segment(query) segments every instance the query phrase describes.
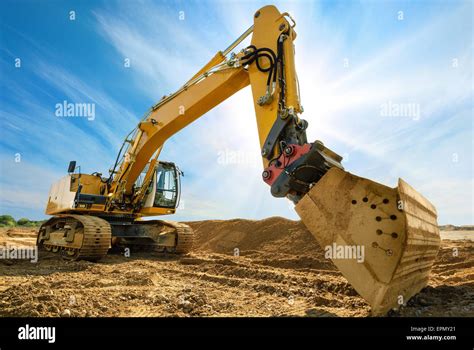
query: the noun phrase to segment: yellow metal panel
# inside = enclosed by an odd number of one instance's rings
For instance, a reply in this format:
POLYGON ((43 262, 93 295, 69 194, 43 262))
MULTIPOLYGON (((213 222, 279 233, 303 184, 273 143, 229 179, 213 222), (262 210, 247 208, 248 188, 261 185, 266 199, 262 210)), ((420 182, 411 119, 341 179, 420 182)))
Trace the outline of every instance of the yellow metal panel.
POLYGON ((175 209, 171 208, 163 208, 151 207, 147 207, 149 208, 144 208, 141 210, 140 210, 139 214, 145 216, 164 215, 174 214, 175 213, 175 209))
POLYGON ((104 189, 105 185, 98 176, 86 174, 72 174, 71 179, 70 191, 77 192, 79 183, 82 185, 81 193, 90 194, 94 194, 101 195, 101 189, 104 189))
MULTIPOLYGON (((300 99, 299 94, 298 88, 297 75, 295 67, 294 46, 293 41, 291 33, 284 42, 284 67, 285 71, 286 91, 286 103, 288 108, 293 108, 296 113, 301 113, 300 99)), ((291 32, 294 33, 293 29, 291 32)))

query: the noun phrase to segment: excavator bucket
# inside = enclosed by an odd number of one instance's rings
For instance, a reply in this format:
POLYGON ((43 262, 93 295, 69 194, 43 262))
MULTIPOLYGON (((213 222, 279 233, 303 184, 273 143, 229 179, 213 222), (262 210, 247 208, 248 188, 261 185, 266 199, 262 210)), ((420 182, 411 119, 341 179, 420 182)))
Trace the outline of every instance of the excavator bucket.
POLYGON ((364 178, 359 177, 337 168, 331 168, 296 205, 296 210, 303 222, 324 250, 326 254, 360 295, 371 305, 373 315, 383 315, 405 303, 427 284, 429 273, 439 249, 440 241, 436 210, 432 204, 400 178, 397 188, 391 188, 364 178))

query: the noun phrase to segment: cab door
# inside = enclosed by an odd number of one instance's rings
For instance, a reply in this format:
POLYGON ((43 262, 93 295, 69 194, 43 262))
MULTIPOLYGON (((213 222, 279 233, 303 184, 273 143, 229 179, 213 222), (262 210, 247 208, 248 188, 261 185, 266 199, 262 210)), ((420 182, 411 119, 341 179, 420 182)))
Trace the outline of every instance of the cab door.
POLYGON ((180 191, 180 176, 179 172, 174 163, 170 163, 160 162, 157 167, 156 174, 156 187, 154 200, 153 207, 160 208, 175 208, 179 205, 180 191))
POLYGON ((140 211, 141 214, 149 216, 154 215, 162 215, 174 213, 176 208, 179 204, 180 194, 180 172, 173 162, 159 162, 153 175, 151 183, 147 191, 147 195, 143 207, 140 211))

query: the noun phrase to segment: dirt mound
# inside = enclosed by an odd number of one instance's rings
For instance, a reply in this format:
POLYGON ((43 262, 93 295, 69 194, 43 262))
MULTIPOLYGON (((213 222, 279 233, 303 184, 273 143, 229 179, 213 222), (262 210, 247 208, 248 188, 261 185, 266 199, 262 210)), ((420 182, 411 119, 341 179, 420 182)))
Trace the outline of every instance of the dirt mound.
POLYGON ((247 220, 243 219, 223 220, 214 220, 191 222, 186 223, 191 226, 197 235, 196 248, 202 250, 210 251, 218 253, 233 254, 235 248, 239 249, 241 254, 248 252, 258 251, 262 252, 295 255, 304 255, 309 254, 313 256, 324 254, 314 238, 301 221, 294 221, 278 217, 273 217, 262 220, 247 220))
POLYGON ((230 255, 249 256, 258 264, 272 267, 297 269, 336 270, 332 262, 324 257, 324 252, 314 238, 301 221, 294 221, 279 217, 272 217, 262 220, 249 220, 243 219, 198 221, 185 223, 193 228, 196 235, 196 240, 194 250, 230 255))

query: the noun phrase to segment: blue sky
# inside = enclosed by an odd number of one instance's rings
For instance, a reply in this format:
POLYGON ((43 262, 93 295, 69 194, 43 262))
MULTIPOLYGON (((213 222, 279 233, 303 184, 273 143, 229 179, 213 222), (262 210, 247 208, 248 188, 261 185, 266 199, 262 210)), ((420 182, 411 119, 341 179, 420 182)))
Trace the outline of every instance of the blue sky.
MULTIPOLYGON (((65 174, 69 160, 76 160, 84 172, 99 171, 107 175, 123 139, 151 105, 183 84, 218 51, 225 48, 252 24, 253 13, 267 3, 258 1, 40 1, 6 1, 0 2, 0 213, 42 219, 50 184, 65 174), (55 105, 65 100, 72 103, 95 103, 96 119, 56 117, 55 105), (76 20, 70 21, 70 11, 75 11, 76 20), (21 60, 21 67, 15 67, 17 57, 21 60), (124 67, 125 59, 129 59, 130 67, 124 67)), ((303 117, 309 121, 308 140, 318 139, 345 157, 344 165, 348 171, 393 187, 400 176, 431 200, 438 209, 440 223, 473 224, 473 7, 470 1, 279 1, 274 4, 282 11, 289 11, 297 22, 296 61, 304 109, 303 117), (388 107, 413 106, 412 112, 404 116, 383 112, 388 107)), ((261 178, 258 140, 250 88, 245 88, 165 143, 160 159, 175 161, 185 173, 182 184, 182 205, 174 220, 193 220, 215 218, 260 218, 276 215, 297 219, 297 215, 287 200, 273 198, 261 178)))

